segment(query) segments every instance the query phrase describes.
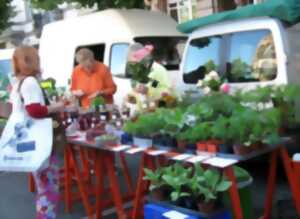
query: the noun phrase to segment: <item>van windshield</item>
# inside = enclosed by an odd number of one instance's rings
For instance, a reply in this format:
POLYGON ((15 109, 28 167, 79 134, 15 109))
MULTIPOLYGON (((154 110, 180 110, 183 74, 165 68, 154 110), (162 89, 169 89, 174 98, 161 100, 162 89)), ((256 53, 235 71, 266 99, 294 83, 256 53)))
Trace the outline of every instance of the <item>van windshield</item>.
POLYGON ((159 60, 166 68, 168 70, 179 70, 179 66, 181 61, 187 37, 136 37, 135 41, 145 45, 150 44, 154 46, 154 48, 153 55, 155 60, 159 60))
POLYGON ((232 83, 268 81, 276 78, 277 70, 275 47, 272 35, 269 30, 256 30, 254 31, 247 31, 208 37, 195 39, 191 40, 187 52, 186 60, 184 64, 184 74, 183 79, 185 83, 196 84, 199 79, 203 79, 206 74, 213 70, 217 72, 222 76, 232 83))

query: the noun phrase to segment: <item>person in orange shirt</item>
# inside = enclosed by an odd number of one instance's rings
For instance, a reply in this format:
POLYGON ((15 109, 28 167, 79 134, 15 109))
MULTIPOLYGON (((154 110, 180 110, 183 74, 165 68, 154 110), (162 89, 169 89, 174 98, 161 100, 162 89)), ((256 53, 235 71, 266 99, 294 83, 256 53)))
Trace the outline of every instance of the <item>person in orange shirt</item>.
POLYGON ((72 74, 71 84, 71 88, 72 94, 78 98, 83 108, 89 108, 91 102, 95 97, 99 96, 103 96, 107 104, 113 104, 113 95, 116 91, 117 88, 114 82, 110 71, 107 66, 102 63, 95 60, 94 55, 92 51, 86 48, 81 48, 76 54, 76 60, 79 64, 75 68, 72 74))

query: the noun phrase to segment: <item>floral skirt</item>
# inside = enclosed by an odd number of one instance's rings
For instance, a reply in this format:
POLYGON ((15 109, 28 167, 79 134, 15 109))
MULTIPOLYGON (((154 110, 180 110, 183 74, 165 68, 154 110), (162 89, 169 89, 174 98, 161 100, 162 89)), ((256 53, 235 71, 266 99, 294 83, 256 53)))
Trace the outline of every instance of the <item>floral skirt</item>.
POLYGON ((48 167, 34 173, 33 174, 37 190, 36 201, 37 219, 55 219, 57 215, 58 206, 59 200, 59 164, 57 159, 55 155, 51 155, 50 159, 50 163, 48 167))

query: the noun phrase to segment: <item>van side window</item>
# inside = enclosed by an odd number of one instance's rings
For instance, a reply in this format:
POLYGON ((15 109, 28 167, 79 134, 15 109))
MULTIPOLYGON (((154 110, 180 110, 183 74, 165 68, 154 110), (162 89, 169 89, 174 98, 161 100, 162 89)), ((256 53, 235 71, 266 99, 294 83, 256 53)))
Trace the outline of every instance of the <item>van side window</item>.
POLYGON ((248 82, 267 81, 275 79, 277 72, 276 56, 275 51, 275 47, 271 33, 267 30, 261 30, 257 31, 251 31, 243 32, 232 34, 231 38, 230 49, 230 54, 228 58, 227 65, 227 75, 229 82, 248 82))
POLYGON ((118 44, 113 44, 111 48, 110 61, 110 67, 112 74, 112 75, 117 76, 125 77, 125 72, 127 60, 127 56, 129 47, 129 44, 127 43, 116 43, 118 44))
POLYGON ((207 38, 203 38, 195 39, 191 41, 187 51, 186 62, 185 62, 183 71, 184 71, 183 79, 185 83, 194 84, 198 82, 198 80, 203 79, 206 74, 213 70, 218 72, 220 65, 220 58, 219 52, 221 48, 221 40, 222 38, 218 36, 207 38))
POLYGON ((75 56, 76 52, 82 48, 87 48, 91 50, 92 51, 93 51, 95 58, 98 61, 103 62, 104 58, 105 46, 105 44, 94 44, 92 45, 83 45, 76 48, 74 56, 74 65, 75 67, 78 63, 76 61, 75 56))
POLYGON ((183 78, 184 82, 190 84, 196 84, 199 79, 203 79, 206 74, 213 70, 217 72, 229 82, 234 83, 267 81, 275 79, 277 74, 277 67, 275 47, 272 35, 269 30, 255 30, 253 31, 247 31, 202 38, 192 39, 188 47, 186 59, 184 64, 183 73, 184 71, 183 78))

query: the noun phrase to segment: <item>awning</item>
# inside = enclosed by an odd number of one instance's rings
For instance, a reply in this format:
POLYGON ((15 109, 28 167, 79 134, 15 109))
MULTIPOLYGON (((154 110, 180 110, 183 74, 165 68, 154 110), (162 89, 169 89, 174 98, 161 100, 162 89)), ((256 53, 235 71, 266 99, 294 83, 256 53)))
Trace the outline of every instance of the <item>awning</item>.
POLYGON ((300 21, 300 0, 269 0, 265 2, 260 4, 246 6, 233 10, 215 14, 204 17, 199 18, 183 23, 177 26, 177 29, 181 32, 186 33, 190 33, 196 29, 210 25, 226 21, 236 20, 248 18, 267 16, 279 19, 290 24, 296 23, 300 21))

